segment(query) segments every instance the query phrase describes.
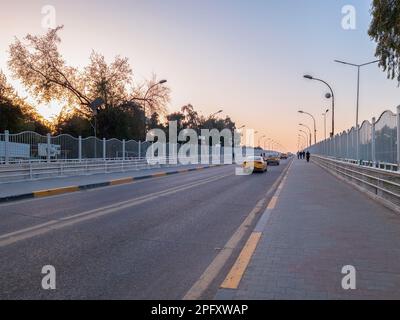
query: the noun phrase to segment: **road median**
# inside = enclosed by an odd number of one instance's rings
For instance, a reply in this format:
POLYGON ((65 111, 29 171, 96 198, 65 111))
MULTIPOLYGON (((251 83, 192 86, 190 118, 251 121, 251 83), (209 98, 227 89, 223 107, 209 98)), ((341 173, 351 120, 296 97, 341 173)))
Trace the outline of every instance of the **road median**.
POLYGON ((163 177, 171 175, 186 173, 201 170, 217 167, 223 165, 208 165, 206 166, 200 166, 192 168, 183 169, 179 169, 168 171, 157 172, 149 174, 145 172, 143 175, 129 176, 123 177, 116 179, 107 179, 95 183, 79 184, 46 189, 40 189, 24 193, 17 193, 4 196, 0 196, 0 203, 4 203, 37 198, 41 198, 76 192, 90 190, 98 188, 128 184, 140 180, 163 177))

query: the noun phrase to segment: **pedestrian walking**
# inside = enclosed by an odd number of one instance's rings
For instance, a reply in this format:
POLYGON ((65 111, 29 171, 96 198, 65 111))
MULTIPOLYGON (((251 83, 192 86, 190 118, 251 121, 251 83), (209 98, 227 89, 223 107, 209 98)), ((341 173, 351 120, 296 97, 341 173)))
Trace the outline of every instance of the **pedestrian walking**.
POLYGON ((310 161, 310 157, 311 155, 309 151, 307 151, 306 155, 306 159, 308 163, 310 161))

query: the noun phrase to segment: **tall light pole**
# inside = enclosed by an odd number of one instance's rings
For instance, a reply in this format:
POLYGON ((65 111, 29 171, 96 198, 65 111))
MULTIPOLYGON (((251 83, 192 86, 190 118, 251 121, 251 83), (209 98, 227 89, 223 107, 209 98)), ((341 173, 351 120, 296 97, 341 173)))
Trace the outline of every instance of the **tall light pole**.
POLYGON ((304 127, 308 129, 309 133, 309 143, 310 145, 312 144, 311 140, 312 142, 312 135, 311 130, 307 125, 300 123, 299 125, 304 127))
POLYGON ((266 144, 266 149, 269 150, 269 148, 270 150, 269 145, 270 147, 269 142, 273 140, 271 138, 267 138, 264 144, 264 147, 266 144))
POLYGON ((146 127, 147 123, 146 114, 146 108, 147 96, 151 90, 155 87, 159 85, 161 85, 167 82, 167 80, 160 80, 160 81, 156 83, 149 87, 144 96, 143 100, 143 104, 144 120, 144 139, 146 140, 147 129, 146 127))
POLYGON ((95 158, 97 158, 97 116, 99 108, 105 103, 103 99, 99 97, 90 103, 90 107, 92 110, 94 117, 94 127, 90 121, 90 123, 94 130, 94 135, 95 139, 94 148, 95 158))
POLYGON ((372 61, 362 64, 355 64, 338 60, 334 60, 335 62, 355 67, 357 68, 357 88, 356 109, 356 126, 355 124, 357 134, 356 139, 357 137, 357 148, 356 146, 357 161, 359 158, 359 101, 360 81, 360 71, 361 67, 362 67, 380 62, 380 60, 376 60, 372 61))
POLYGON ((261 140, 267 136, 265 135, 264 135, 260 137, 258 141, 258 145, 261 149, 261 140))
POLYGON ((321 79, 315 78, 313 76, 309 75, 304 75, 304 78, 321 82, 325 84, 329 89, 330 91, 330 95, 329 93, 324 96, 328 99, 332 98, 332 130, 330 136, 333 137, 335 133, 335 99, 334 92, 331 86, 325 81, 321 79))
POLYGON ((275 140, 271 140, 271 147, 272 151, 276 151, 274 150, 275 146, 276 144, 277 146, 277 142, 275 140))
POLYGON ((222 113, 223 111, 224 110, 220 110, 211 115, 210 116, 211 119, 215 117, 217 115, 222 113))
MULTIPOLYGON (((305 134, 306 142, 307 142, 307 137, 308 135, 306 131, 300 129, 299 131, 305 134)), ((307 145, 309 148, 311 145, 311 141, 307 143, 307 145)))
MULTIPOLYGON (((233 131, 232 142, 232 158, 234 161, 235 157, 234 151, 235 147, 235 130, 233 131)), ((240 130, 246 127, 244 126, 246 125, 242 125, 242 126, 236 129, 236 130, 240 130)))
MULTIPOLYGON (((308 144, 307 143, 307 139, 305 139, 305 137, 299 133, 298 136, 299 139, 304 139, 306 140, 302 142, 305 142, 305 146, 306 148, 308 144)), ((303 147, 302 149, 304 149, 303 147)))
POLYGON ((324 117, 324 140, 328 139, 327 138, 326 131, 326 117, 329 111, 329 109, 328 109, 322 114, 324 117))
POLYGON ((316 138, 317 134, 316 123, 315 117, 311 114, 307 112, 301 110, 297 111, 302 114, 304 114, 308 115, 313 119, 314 125, 314 144, 318 143, 317 142, 317 136, 316 138))

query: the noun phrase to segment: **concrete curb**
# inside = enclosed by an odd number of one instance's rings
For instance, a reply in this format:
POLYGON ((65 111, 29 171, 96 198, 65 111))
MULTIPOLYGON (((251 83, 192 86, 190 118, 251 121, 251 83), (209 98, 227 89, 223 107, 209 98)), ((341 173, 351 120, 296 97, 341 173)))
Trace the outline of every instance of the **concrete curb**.
POLYGON ((4 203, 8 202, 24 200, 36 198, 40 198, 75 192, 88 190, 110 186, 113 186, 126 184, 141 180, 184 173, 222 166, 223 165, 211 165, 207 166, 187 169, 183 169, 172 171, 158 172, 153 174, 140 176, 136 177, 128 177, 96 183, 76 186, 70 186, 64 187, 45 190, 41 190, 35 191, 29 193, 13 195, 8 196, 0 198, 0 203, 4 203))

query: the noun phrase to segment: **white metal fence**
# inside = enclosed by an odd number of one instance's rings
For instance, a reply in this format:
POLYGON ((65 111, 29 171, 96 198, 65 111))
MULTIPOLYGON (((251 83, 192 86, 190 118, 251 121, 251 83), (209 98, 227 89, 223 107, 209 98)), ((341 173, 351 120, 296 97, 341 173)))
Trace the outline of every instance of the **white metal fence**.
POLYGON ((400 112, 400 105, 396 114, 389 110, 382 113, 377 121, 374 117, 371 122, 365 120, 358 129, 354 127, 335 136, 326 140, 320 142, 312 146, 308 149, 311 153, 357 163, 375 167, 388 168, 395 170, 399 169, 400 157, 400 142, 400 112))
POLYGON ((20 162, 30 160, 43 160, 50 161, 54 160, 87 159, 110 159, 139 158, 145 155, 150 142, 145 142, 130 140, 129 141, 114 139, 99 139, 94 137, 82 138, 80 137, 76 138, 70 135, 66 134, 55 136, 48 135, 44 136, 34 132, 24 132, 16 134, 10 134, 7 130, 3 133, 0 133, 0 162, 4 163, 15 162, 20 162))

